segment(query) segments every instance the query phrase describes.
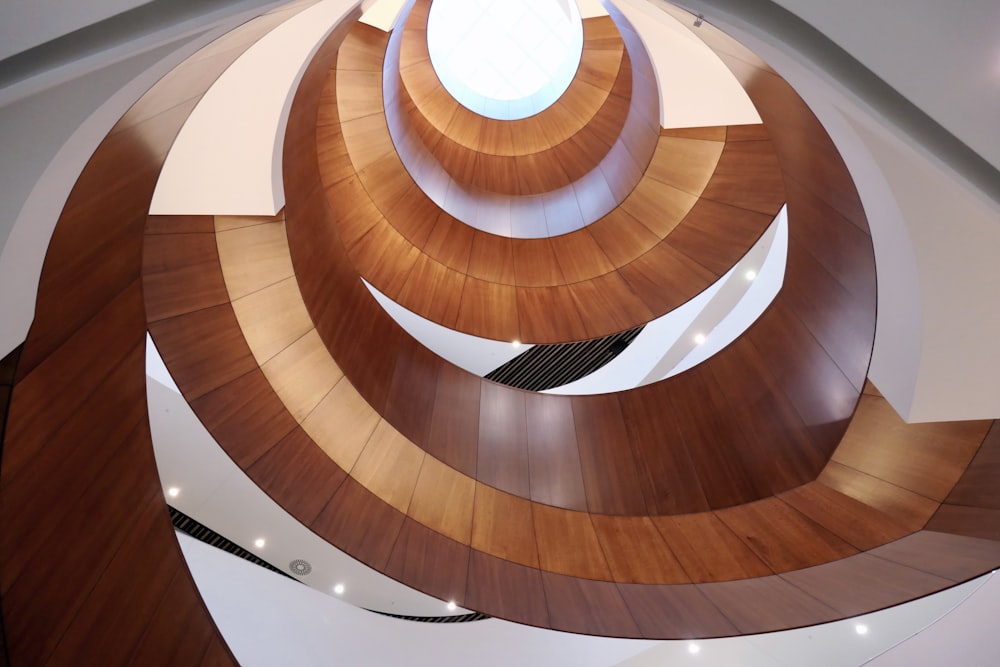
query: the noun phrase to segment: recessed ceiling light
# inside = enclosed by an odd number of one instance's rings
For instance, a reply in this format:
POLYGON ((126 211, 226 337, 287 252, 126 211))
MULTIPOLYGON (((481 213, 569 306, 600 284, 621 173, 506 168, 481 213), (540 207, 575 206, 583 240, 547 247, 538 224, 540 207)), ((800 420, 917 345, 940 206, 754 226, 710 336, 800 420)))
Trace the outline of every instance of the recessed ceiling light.
POLYGON ((706 340, 706 336, 702 333, 699 333, 694 336, 694 342, 698 345, 704 344, 706 340))
POLYGON ((257 538, 254 543, 255 547, 259 548, 263 548, 265 546, 266 542, 264 538, 257 538))
POLYGON ((857 634, 862 635, 866 635, 869 630, 868 626, 864 624, 856 624, 855 627, 857 634))
POLYGON ((343 594, 345 590, 345 586, 341 583, 337 583, 334 587, 333 589, 335 594, 339 595, 343 594))
POLYGON ((447 609, 450 611, 455 611, 457 608, 457 604, 453 601, 449 601, 447 605, 447 609))
POLYGON ((177 487, 169 487, 167 491, 167 495, 172 498, 174 498, 178 496, 181 490, 177 487))
POLYGON ((688 649, 689 653, 694 654, 696 654, 700 652, 700 646, 696 643, 689 643, 688 645, 688 649))
POLYGON ((513 348, 518 348, 521 346, 521 342, 518 340, 512 340, 511 344, 513 348))
POLYGON ((745 275, 746 280, 751 281, 752 281, 757 277, 757 273, 755 270, 751 269, 746 271, 744 275, 745 275))

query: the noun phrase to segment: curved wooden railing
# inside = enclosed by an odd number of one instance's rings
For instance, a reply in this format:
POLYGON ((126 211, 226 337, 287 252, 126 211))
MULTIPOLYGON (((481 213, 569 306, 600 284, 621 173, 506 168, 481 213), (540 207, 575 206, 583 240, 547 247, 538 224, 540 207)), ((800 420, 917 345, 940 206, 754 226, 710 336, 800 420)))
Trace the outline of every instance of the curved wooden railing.
POLYGON ((173 530, 154 462, 145 401, 145 334, 144 291, 158 301, 168 290, 151 274, 142 277, 143 233, 157 176, 175 135, 211 83, 255 41, 308 5, 298 2, 250 21, 192 55, 138 100, 100 143, 69 194, 48 248, 39 283, 35 317, 20 358, 7 421, 0 486, 0 577, 8 656, 12 665, 233 665, 237 664, 209 615, 186 566, 173 530))
MULTIPOLYGON (((258 483, 316 533, 378 569, 434 595, 513 620, 580 632, 649 637, 714 636, 794 627, 867 611, 925 594, 982 572, 1000 557, 1000 543, 965 534, 939 510, 977 451, 982 458, 997 438, 984 438, 989 422, 904 426, 878 395, 866 395, 842 440, 867 364, 858 362, 857 334, 871 327, 874 297, 870 248, 863 217, 848 220, 824 204, 826 178, 810 179, 790 191, 789 286, 755 327, 713 361, 682 376, 699 397, 675 413, 685 444, 701 435, 714 445, 742 437, 746 466, 769 462, 760 446, 769 427, 782 433, 789 455, 769 459, 788 474, 799 457, 828 441, 840 443, 816 480, 754 502, 708 511, 686 511, 672 492, 690 488, 680 474, 661 496, 647 493, 658 475, 670 475, 681 459, 652 467, 645 455, 662 447, 620 447, 603 457, 593 443, 623 442, 636 427, 664 436, 663 401, 651 398, 670 382, 617 396, 567 398, 530 395, 476 379, 432 356, 391 322, 358 283, 333 225, 320 177, 306 157, 316 150, 315 114, 328 58, 314 60, 295 99, 285 145, 288 218, 252 225, 216 218, 216 241, 222 269, 194 257, 178 269, 194 287, 228 290, 233 304, 166 317, 150 326, 174 376, 209 429, 258 483), (642 470, 636 492, 615 484, 631 465, 642 470), (619 422, 628 394, 645 397, 619 422), (819 313, 811 305, 819 293, 830 310, 819 313), (576 433, 575 453, 561 438, 576 433), (273 267, 249 279, 250 267, 273 267), (420 449, 412 434, 430 434, 420 449), (239 257, 230 247, 256 249, 239 257)), ((686 451, 688 466, 699 456, 716 503, 743 486, 729 456, 707 446, 686 451)), ((779 86, 770 102, 787 111, 792 90, 779 86)), ((839 165, 835 152, 810 162, 839 165)), ((161 236, 154 241, 170 246, 181 241, 161 236)))
MULTIPOLYGON (((649 137, 656 149, 646 169, 620 192, 622 204, 588 227, 550 238, 510 239, 470 227, 434 204, 396 154, 379 98, 369 98, 363 107, 351 102, 361 94, 353 85, 362 69, 360 53, 369 54, 368 77, 379 76, 388 37, 367 26, 357 26, 341 46, 352 70, 330 70, 318 117, 320 172, 338 225, 359 273, 386 295, 428 319, 481 337, 539 343, 565 342, 602 336, 637 326, 684 303, 720 277, 753 245, 786 200, 781 177, 766 131, 756 127, 708 128, 668 131, 649 137), (344 100, 348 119, 341 119, 339 100, 344 100)), ((514 198, 503 209, 509 226, 576 224, 566 210, 580 212, 583 199, 604 211, 619 200, 604 180, 597 186, 586 177, 566 197, 561 194, 533 212, 531 198, 514 198)), ((478 215, 485 205, 482 198, 468 191, 460 191, 467 218, 478 215)), ((444 179, 439 187, 457 193, 444 179)), ((619 163, 624 174, 634 169, 619 163)))
MULTIPOLYGON (((13 664, 233 664, 183 567, 153 468, 142 385, 142 310, 179 385, 218 440, 266 492, 322 537, 389 575, 470 608, 539 626, 621 636, 668 637, 717 636, 782 629, 854 615, 923 595, 992 569, 1000 559, 995 517, 1000 505, 991 473, 1000 450, 1000 429, 985 422, 905 425, 874 392, 865 395, 843 439, 816 481, 753 503, 696 514, 637 515, 611 508, 574 511, 497 490, 462 470, 502 477, 488 436, 493 425, 523 423, 490 393, 496 385, 474 385, 448 365, 437 366, 437 381, 420 404, 429 412, 434 452, 416 447, 402 433, 419 411, 397 404, 396 384, 428 380, 432 360, 380 314, 359 287, 335 232, 289 254, 283 221, 144 216, 165 150, 211 77, 206 67, 221 72, 239 49, 288 14, 256 20, 197 56, 198 77, 181 67, 130 112, 101 145, 71 194, 50 246, 40 286, 37 316, 21 357, 10 409, 0 485, 4 526, 0 539, 4 615, 13 664), (248 262, 257 272, 225 274, 226 264, 246 261, 247 254, 283 262, 248 262), (469 458, 459 467, 442 464, 449 447, 469 458), (474 424, 467 419, 473 402, 491 408, 474 424), (301 294, 329 311, 310 317, 301 294), (330 356, 323 338, 348 347, 330 356), (346 343, 355 330, 375 335, 346 343), (475 460, 466 442, 476 433, 475 460)), ((788 269, 808 281, 786 285, 768 320, 738 341, 705 397, 729 405, 723 377, 758 395, 734 420, 758 426, 785 412, 798 414, 820 440, 843 428, 864 373, 875 292, 866 223, 836 150, 789 87, 767 68, 710 41, 746 85, 772 132, 789 193, 791 243, 788 269), (771 369, 761 362, 781 349, 792 360, 771 369), (813 394, 805 381, 827 383, 830 394, 813 394), (811 377, 794 375, 798 366, 815 370, 811 377)), ((334 37, 315 55, 296 96, 284 145, 292 245, 299 222, 331 218, 315 163, 317 98, 338 43, 334 37)), ((539 480, 566 470, 558 443, 532 438, 556 431, 529 427, 526 397, 524 450, 539 480)), ((585 493, 602 499, 601 479, 615 479, 622 459, 580 458, 585 493)), ((585 414, 578 430, 596 439, 617 436, 601 412, 585 414)), ((531 414, 558 427, 564 413, 543 406, 531 414)), ((663 409, 652 402, 625 423, 626 430, 663 409)), ((725 423, 697 420, 725 434, 725 423)), ((706 23, 699 33, 721 40, 706 23)))

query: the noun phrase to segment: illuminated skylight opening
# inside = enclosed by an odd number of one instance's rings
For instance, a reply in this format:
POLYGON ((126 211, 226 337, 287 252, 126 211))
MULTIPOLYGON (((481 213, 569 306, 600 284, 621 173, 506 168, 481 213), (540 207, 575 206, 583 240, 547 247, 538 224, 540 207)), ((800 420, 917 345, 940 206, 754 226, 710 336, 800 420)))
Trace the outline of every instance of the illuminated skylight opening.
POLYGON ((574 77, 582 55, 583 31, 580 12, 575 0, 433 0, 428 18, 427 38, 431 62, 443 85, 454 98, 471 111, 497 120, 515 120, 539 113, 556 101, 568 87, 574 77))

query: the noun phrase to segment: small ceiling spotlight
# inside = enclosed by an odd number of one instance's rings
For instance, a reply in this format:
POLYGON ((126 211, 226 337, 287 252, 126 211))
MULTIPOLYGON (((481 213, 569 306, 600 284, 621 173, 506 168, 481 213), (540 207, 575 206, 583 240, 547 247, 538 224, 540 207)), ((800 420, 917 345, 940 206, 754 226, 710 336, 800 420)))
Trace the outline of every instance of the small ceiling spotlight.
POLYGON ((694 341, 697 345, 701 345, 705 343, 706 339, 706 338, 705 334, 701 333, 699 333, 694 336, 694 341))
POLYGON ((866 635, 869 630, 868 626, 864 624, 856 624, 855 629, 856 633, 860 635, 866 635))
POLYGON ((343 594, 345 590, 345 586, 341 583, 337 583, 333 588, 334 593, 338 595, 342 595, 343 594))
POLYGON ((688 650, 690 654, 696 654, 700 652, 700 646, 696 643, 689 643, 688 646, 688 650))
POLYGON ((457 604, 453 601, 449 601, 447 604, 447 609, 450 611, 455 611, 457 608, 457 604))
POLYGON ((696 28, 701 26, 702 25, 704 20, 704 16, 700 13, 696 18, 693 24, 696 28))
POLYGON ((167 489, 167 495, 172 498, 176 498, 179 494, 181 490, 177 487, 173 486, 167 489))
POLYGON ((516 349, 520 347, 522 343, 518 340, 513 340, 511 343, 512 347, 516 349))
POLYGON ((745 272, 745 277, 747 281, 752 281, 757 277, 757 273, 755 270, 751 269, 745 272))
POLYGON ((264 538, 257 538, 254 542, 255 547, 258 548, 262 548, 265 546, 266 542, 264 538))

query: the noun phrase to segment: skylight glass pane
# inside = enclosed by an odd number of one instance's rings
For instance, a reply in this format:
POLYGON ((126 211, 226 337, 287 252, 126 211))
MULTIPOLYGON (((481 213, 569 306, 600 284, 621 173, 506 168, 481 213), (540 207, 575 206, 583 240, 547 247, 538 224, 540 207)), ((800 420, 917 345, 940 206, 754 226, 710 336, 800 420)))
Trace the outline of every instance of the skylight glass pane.
POLYGON ((583 34, 581 17, 575 0, 434 0, 428 19, 428 44, 432 65, 445 88, 464 106, 481 115, 502 120, 514 120, 539 113, 557 100, 574 78, 582 54, 583 34))

